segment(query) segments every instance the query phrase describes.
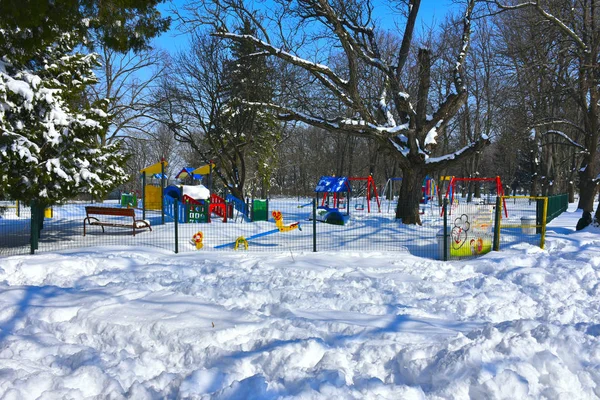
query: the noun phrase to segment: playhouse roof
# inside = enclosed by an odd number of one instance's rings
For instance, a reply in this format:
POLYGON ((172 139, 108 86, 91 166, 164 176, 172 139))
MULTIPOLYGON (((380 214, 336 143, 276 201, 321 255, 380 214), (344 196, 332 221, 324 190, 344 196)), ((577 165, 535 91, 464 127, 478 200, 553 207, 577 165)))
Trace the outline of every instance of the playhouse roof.
MULTIPOLYGON (((162 172, 161 161, 157 163, 140 170, 140 173, 143 174, 149 175, 158 174, 162 172)), ((164 161, 164 167, 168 166, 168 162, 164 161)))
POLYGON ((314 192, 329 192, 333 193, 346 192, 350 192, 351 190, 347 177, 340 177, 322 176, 319 180, 314 192))
POLYGON ((191 179, 201 179, 202 177, 200 174, 194 173, 194 168, 186 167, 181 170, 175 177, 177 179, 182 179, 188 177, 188 176, 193 178, 191 179))
POLYGON ((212 164, 207 164, 198 168, 193 171, 194 174, 203 175, 208 175, 211 171, 211 169, 214 169, 215 165, 214 163, 210 163, 212 164))

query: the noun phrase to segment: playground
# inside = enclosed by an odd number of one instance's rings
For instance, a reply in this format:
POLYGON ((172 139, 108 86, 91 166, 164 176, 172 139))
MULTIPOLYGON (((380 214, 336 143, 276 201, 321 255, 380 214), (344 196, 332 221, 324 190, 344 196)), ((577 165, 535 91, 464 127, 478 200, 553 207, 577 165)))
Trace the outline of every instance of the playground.
POLYGON ((200 182, 169 182, 153 199, 162 198, 164 209, 145 209, 143 193, 100 202, 75 201, 47 209, 35 255, 30 257, 31 209, 6 201, 0 228, 12 245, 0 244, 2 258, 0 303, 6 311, 0 332, 8 356, 0 360, 10 385, 0 390, 22 399, 39 392, 50 398, 121 397, 168 397, 172 392, 183 398, 247 398, 248 392, 260 398, 327 396, 333 398, 360 398, 368 390, 392 398, 446 397, 458 391, 468 393, 474 381, 484 380, 501 399, 513 394, 538 397, 550 390, 574 387, 593 398, 598 326, 584 318, 595 315, 598 241, 594 231, 573 232, 579 212, 547 207, 548 243, 542 251, 537 221, 540 205, 551 201, 547 198, 513 197, 482 199, 469 203, 457 193, 442 215, 437 196, 429 196, 426 183, 420 208, 422 225, 404 225, 394 218, 398 198, 367 197, 353 181, 326 176, 315 183, 314 196, 242 200, 218 196, 200 182), (491 252, 495 216, 500 217, 500 252, 491 252), (481 367, 481 360, 493 359, 494 374, 481 367), (94 214, 103 225, 87 224, 83 221, 94 214), (449 261, 439 261, 446 243, 449 261), (549 365, 558 378, 547 380, 549 365), (430 381, 422 389, 411 382, 430 381), (142 222, 134 236, 131 225, 142 222), (510 351, 497 343, 510 343, 510 351), (527 375, 527 382, 514 370, 527 375), (510 394, 503 388, 510 382, 510 394))
MULTIPOLYGON (((343 224, 326 223, 318 219, 319 208, 315 208, 318 221, 313 221, 313 198, 301 198, 274 198, 268 200, 269 218, 252 222, 233 207, 229 207, 227 222, 214 213, 209 223, 200 218, 177 221, 166 215, 157 210, 145 210, 145 219, 153 230, 141 230, 133 236, 130 229, 106 227, 104 233, 100 227, 89 226, 84 237, 82 223, 86 216, 86 208, 92 205, 110 208, 121 208, 118 201, 91 204, 75 202, 53 207, 53 217, 45 219, 37 251, 41 252, 99 246, 150 246, 178 252, 191 252, 234 251, 236 241, 242 237, 247 243, 247 249, 238 247, 237 251, 290 253, 320 251, 384 251, 405 252, 426 258, 441 259, 440 249, 443 244, 441 234, 445 218, 439 214, 441 209, 434 201, 422 206, 422 225, 404 225, 395 219, 395 200, 382 200, 381 212, 368 212, 366 207, 360 211, 352 206, 343 224), (272 214, 278 210, 285 226, 296 224, 301 228, 286 231, 279 228, 272 214), (202 235, 202 248, 198 251, 192 239, 200 231, 202 235)), ((490 250, 494 206, 457 203, 449 208, 447 224, 450 237, 454 228, 454 237, 462 250, 452 248, 449 241, 450 255, 473 256, 481 254, 481 249, 490 250), (457 221, 464 215, 469 215, 469 229, 465 229, 465 221, 457 221), (471 244, 471 239, 482 240, 481 245, 471 244)), ((535 228, 536 202, 522 199, 508 199, 507 203, 508 217, 502 219, 501 247, 523 242, 539 245, 540 235, 535 228), (523 228, 523 217, 532 219, 533 228, 523 228)), ((30 229, 29 208, 22 207, 20 218, 10 208, 0 220, 0 226, 7 239, 0 247, 0 254, 28 254, 30 229)), ((121 217, 106 216, 104 220, 119 222, 121 217)), ((135 209, 136 219, 142 219, 142 210, 135 209)), ((358 198, 356 202, 365 202, 365 198, 358 198)), ((376 210, 376 203, 372 200, 372 205, 376 210)))
POLYGON ((195 168, 187 167, 168 174, 168 161, 162 160, 140 170, 141 192, 121 193, 120 199, 94 203, 82 201, 58 205, 43 211, 44 215, 39 221, 31 218, 32 210, 17 202, 5 204, 6 210, 0 221, 0 230, 6 239, 0 246, 0 255, 27 254, 32 251, 44 251, 85 247, 122 245, 159 247, 176 253, 198 251, 300 252, 315 251, 395 251, 433 259, 471 258, 516 243, 524 242, 544 247, 545 223, 564 211, 566 203, 557 206, 551 201, 552 210, 548 211, 548 201, 541 198, 504 196, 503 187, 500 177, 482 178, 446 177, 438 184, 428 176, 422 183, 422 199, 419 208, 421 225, 404 225, 394 217, 402 178, 389 178, 379 189, 373 176, 336 177, 323 175, 315 184, 313 197, 276 197, 268 199, 238 199, 231 194, 221 195, 212 190, 215 164, 211 163, 195 168), (460 184, 488 185, 487 197, 469 203, 460 193, 460 184), (444 187, 445 195, 443 200, 440 192, 444 187), (383 199, 380 192, 387 194, 383 199))
MULTIPOLYGON (((175 392, 183 398, 245 398, 248 392, 260 398, 321 397, 326 389, 328 398, 360 398, 369 390, 389 398, 444 398, 459 391, 468 393, 474 381, 484 381, 501 398, 541 397, 555 389, 571 398, 594 397, 598 344, 596 320, 586 320, 597 314, 596 274, 599 248, 597 229, 573 232, 579 214, 572 208, 550 224, 547 251, 522 243, 474 260, 441 262, 396 252, 366 251, 288 251, 299 247, 297 239, 310 232, 310 223, 291 231, 272 234, 249 242, 249 250, 213 251, 219 229, 233 224, 220 222, 187 224, 184 255, 157 248, 152 238, 173 239, 172 222, 159 226, 160 216, 149 214, 154 230, 133 235, 113 229, 111 234, 89 233, 95 246, 58 251, 68 237, 51 245, 42 238, 39 255, 2 257, 0 305, 6 311, 0 333, 7 356, 1 360, 7 384, 0 390, 24 399, 42 391, 47 398, 137 397, 166 397, 175 392), (207 244, 198 251, 188 242, 198 228, 203 230, 207 244), (403 382, 428 381, 423 390, 403 382), (265 247, 278 253, 256 253, 265 247), (97 240, 101 237, 118 237, 115 241, 97 240), (481 360, 489 360, 487 369, 481 368, 481 360), (548 379, 548 367, 554 371, 554 379, 548 379), (527 374, 526 382, 517 372, 527 374), (510 394, 503 390, 510 383, 510 394)), ((383 215, 354 213, 347 226, 319 223, 319 244, 336 250, 353 243, 367 248, 368 242, 352 234, 356 229, 375 239, 402 229, 390 222, 377 226, 383 215)), ((304 218, 296 198, 273 200, 279 209, 299 212, 284 217, 284 222, 304 218)), ((274 221, 234 224, 248 235, 276 228, 274 221)), ((85 209, 79 204, 55 208, 58 220, 69 221, 68 212, 85 209)), ((69 238, 79 247, 87 244, 75 230, 69 238)), ((80 211, 75 226, 81 230, 80 211)))

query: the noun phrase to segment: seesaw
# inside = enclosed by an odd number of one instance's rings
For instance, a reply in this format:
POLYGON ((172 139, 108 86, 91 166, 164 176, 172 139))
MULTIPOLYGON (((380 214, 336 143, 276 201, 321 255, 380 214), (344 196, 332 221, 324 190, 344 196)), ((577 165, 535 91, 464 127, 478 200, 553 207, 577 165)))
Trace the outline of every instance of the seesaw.
POLYGON ((248 241, 252 240, 269 235, 280 232, 287 232, 296 229, 302 230, 301 229, 299 222, 288 224, 283 225, 283 217, 281 211, 273 211, 272 215, 275 220, 277 228, 272 230, 256 234, 246 238, 242 236, 236 239, 236 241, 220 245, 213 247, 216 249, 228 247, 233 247, 237 250, 241 243, 247 250, 248 246, 248 241))

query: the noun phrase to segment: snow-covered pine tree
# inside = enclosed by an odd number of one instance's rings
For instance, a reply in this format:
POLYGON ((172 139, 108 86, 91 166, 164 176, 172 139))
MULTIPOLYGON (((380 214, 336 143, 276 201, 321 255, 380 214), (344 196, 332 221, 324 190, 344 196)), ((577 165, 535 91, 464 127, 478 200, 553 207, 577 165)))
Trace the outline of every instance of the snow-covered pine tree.
POLYGON ((121 166, 124 162, 124 155, 119 152, 118 145, 99 147, 97 138, 108 129, 109 117, 106 113, 106 103, 88 104, 83 93, 86 86, 96 82, 92 69, 96 62, 96 54, 83 54, 73 50, 80 43, 69 34, 64 32, 51 46, 31 51, 27 57, 17 53, 11 44, 11 36, 16 39, 27 33, 16 29, 11 31, 5 29, 0 44, 0 54, 5 54, 0 60, 0 166, 0 190, 8 197, 26 202, 35 201, 38 206, 48 206, 75 196, 80 193, 89 193, 98 197, 125 181, 127 177, 121 166))
MULTIPOLYGON (((230 135, 234 137, 233 143, 236 147, 243 143, 249 147, 246 151, 248 161, 252 160, 256 167, 256 175, 259 181, 254 183, 261 188, 261 197, 265 197, 269 187, 270 177, 276 162, 276 156, 275 147, 280 138, 280 130, 276 125, 274 117, 263 110, 247 106, 245 102, 270 102, 274 96, 274 79, 276 75, 271 65, 268 64, 266 54, 259 49, 252 41, 230 42, 231 57, 224 65, 224 101, 227 105, 229 112, 225 113, 225 125, 230 135)), ((238 30, 240 35, 256 35, 255 29, 248 18, 244 18, 238 30)))

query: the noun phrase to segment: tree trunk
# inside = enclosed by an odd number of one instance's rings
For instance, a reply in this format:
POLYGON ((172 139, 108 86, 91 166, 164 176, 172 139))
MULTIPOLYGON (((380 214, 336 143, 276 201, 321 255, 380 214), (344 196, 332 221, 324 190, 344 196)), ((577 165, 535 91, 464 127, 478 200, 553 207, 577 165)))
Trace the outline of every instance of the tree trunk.
POLYGON ((231 194, 237 198, 241 200, 244 200, 245 198, 243 190, 239 190, 241 189, 239 187, 229 186, 228 188, 231 194))
POLYGON ((400 194, 396 211, 396 218, 401 219, 404 224, 421 224, 419 212, 419 206, 422 195, 422 183, 428 173, 424 169, 416 167, 403 169, 403 177, 401 187, 400 194))
POLYGON ((584 211, 593 212, 593 204, 596 191, 596 185, 593 178, 589 172, 590 170, 589 165, 584 171, 580 172, 580 176, 579 185, 580 195, 578 204, 578 208, 584 211))
MULTIPOLYGON (((593 207, 594 199, 597 187, 596 185, 594 172, 596 169, 594 160, 596 151, 590 151, 590 154, 586 156, 583 162, 584 167, 580 170, 579 177, 579 184, 580 196, 578 205, 578 209, 589 212, 593 212, 593 207)), ((598 213, 596 213, 596 217, 598 217, 598 213)))
POLYGON ((570 203, 574 203, 575 201, 575 187, 573 182, 571 181, 569 181, 568 186, 568 202, 570 203))
POLYGON ((472 201, 473 186, 473 182, 471 181, 469 181, 467 188, 467 203, 471 203, 472 201))
POLYGON ((480 197, 481 199, 481 186, 480 184, 476 182, 475 184, 474 191, 474 197, 479 199, 480 197))

